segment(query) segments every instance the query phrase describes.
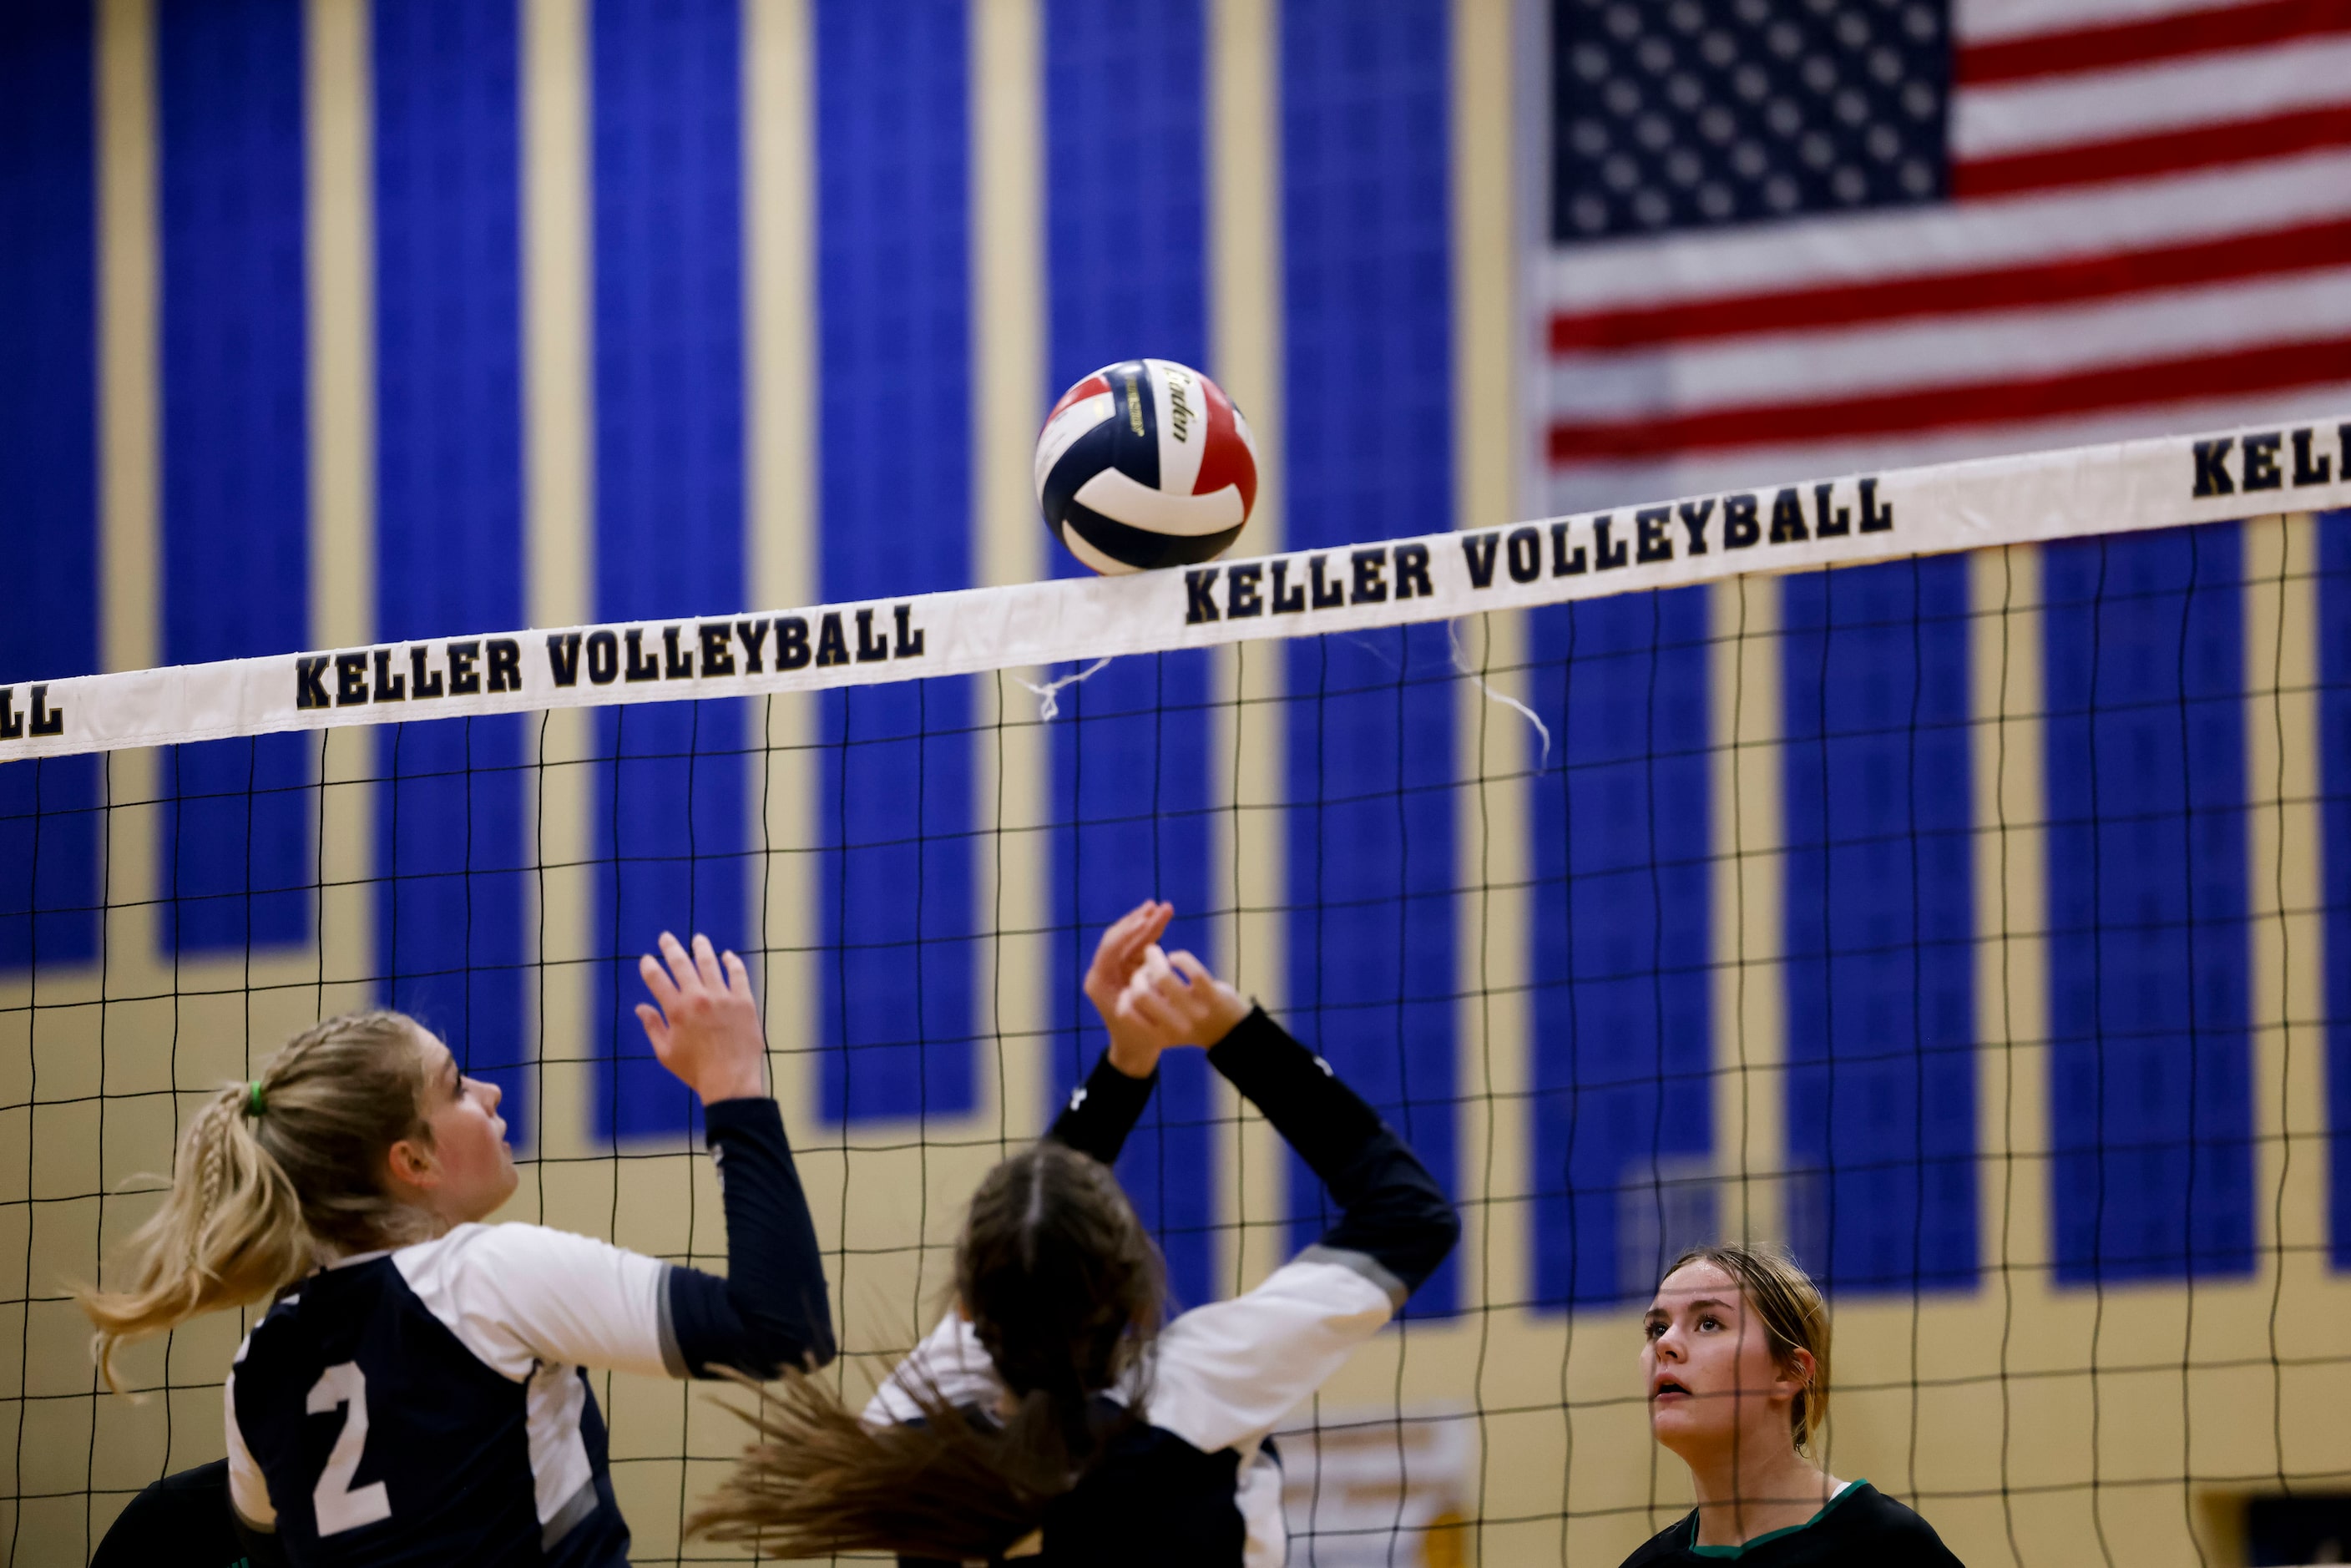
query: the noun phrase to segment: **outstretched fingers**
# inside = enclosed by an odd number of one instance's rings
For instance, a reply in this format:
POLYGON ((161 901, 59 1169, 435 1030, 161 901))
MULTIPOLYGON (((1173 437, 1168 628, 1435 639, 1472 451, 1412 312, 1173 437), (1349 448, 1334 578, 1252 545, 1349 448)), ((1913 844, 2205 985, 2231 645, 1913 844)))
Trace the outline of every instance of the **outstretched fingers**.
POLYGON ((715 995, 725 994, 728 988, 715 946, 705 935, 697 932, 693 938, 692 953, 696 971, 705 987, 715 995))
MULTIPOLYGON (((639 968, 641 977, 664 1013, 673 1012, 682 998, 679 988, 673 980, 670 973, 653 955, 648 954, 641 956, 639 968)), ((674 941, 664 933, 664 941, 674 941)))
POLYGON ((754 1000, 747 967, 742 959, 731 949, 722 955, 727 978, 726 989, 737 998, 747 1002, 754 1000))

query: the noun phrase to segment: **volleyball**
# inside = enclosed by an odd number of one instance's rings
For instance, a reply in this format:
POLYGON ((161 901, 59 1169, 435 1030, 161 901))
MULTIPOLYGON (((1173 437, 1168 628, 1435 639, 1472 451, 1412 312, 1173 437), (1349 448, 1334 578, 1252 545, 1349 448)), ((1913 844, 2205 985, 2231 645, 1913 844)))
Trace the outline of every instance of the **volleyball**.
POLYGON ((1166 360, 1135 359, 1113 363, 1081 379, 1061 397, 1049 416, 1035 449, 1034 480, 1044 519, 1072 554, 1096 572, 1110 574, 1205 562, 1232 545, 1250 515, 1258 483, 1254 440, 1244 418, 1215 382, 1193 369, 1166 360))

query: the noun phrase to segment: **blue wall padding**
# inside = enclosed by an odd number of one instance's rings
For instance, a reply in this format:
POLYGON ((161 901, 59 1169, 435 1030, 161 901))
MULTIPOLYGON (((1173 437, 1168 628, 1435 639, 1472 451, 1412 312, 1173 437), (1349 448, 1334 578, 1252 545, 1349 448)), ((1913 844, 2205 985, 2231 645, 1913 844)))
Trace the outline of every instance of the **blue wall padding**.
MULTIPOLYGON (((5 499, 11 564, 7 611, 0 613, 0 685, 16 685, 16 712, 29 708, 27 683, 99 670, 99 531, 96 444, 96 248, 92 8, 87 0, 29 0, 0 9, 0 496, 5 499)), ((0 767, 0 971, 94 959, 99 939, 99 758, 77 756, 0 767)))
MULTIPOLYGON (((373 10, 376 453, 376 639, 420 639, 516 627, 525 623, 517 17, 511 0, 414 0, 373 10)), ((378 963, 387 1001, 440 1032, 468 1073, 500 1085, 511 1139, 528 1137, 527 1007, 529 903, 526 745, 538 721, 502 716, 389 726, 379 732, 375 884, 378 963)))
MULTIPOLYGON (((1048 375, 1038 413, 1085 373, 1119 359, 1158 356, 1205 369, 1208 362, 1204 215, 1203 21, 1196 0, 1139 7, 1107 6, 1087 0, 1047 0, 1044 29, 1048 375)), ((1105 1039, 1081 984, 1103 926, 1146 896, 1175 903, 1179 917, 1164 941, 1217 963, 1205 915, 1213 904, 1208 655, 1195 651, 1117 661, 1061 695, 1063 721, 1052 726, 1053 1033, 1051 1086, 1057 1106, 1090 1069, 1105 1039)), ((1162 1058, 1160 1089, 1117 1166, 1123 1183, 1159 1239, 1177 1301, 1196 1303, 1212 1295, 1216 1179, 1209 1072, 1200 1053, 1178 1051, 1162 1058)), ((1083 576, 1089 570, 1048 534, 1044 544, 1056 576, 1083 576)))
MULTIPOLYGON (((1280 23, 1288 546, 1319 548, 1446 529, 1453 519, 1447 6, 1438 1, 1284 0, 1280 23)), ((1288 736, 1290 1009, 1293 1025, 1404 1132, 1449 1191, 1457 1185, 1457 984, 1454 695, 1447 627, 1437 625, 1292 643, 1286 652, 1291 709, 1288 736)), ((1292 1235, 1302 1244, 1319 1234, 1328 1205, 1311 1173, 1291 1161, 1292 1235)), ((1458 1262, 1449 1262, 1415 1298, 1417 1312, 1447 1313, 1459 1302, 1458 1262)))
POLYGON ((2248 1273, 2255 1260, 2241 539, 2236 524, 2055 543, 2044 550, 2046 732, 2052 1045, 2053 1212, 2058 1279, 2071 1283, 2248 1273))
MULTIPOLYGON (((162 651, 165 664, 193 663, 291 652, 309 643, 303 40, 300 0, 220 0, 218 4, 162 5, 156 10, 162 345, 162 651)), ((159 927, 165 953, 224 955, 306 941, 311 934, 314 737, 282 735, 179 747, 165 760, 159 864, 165 901, 159 927)))
MULTIPOLYGON (((1531 961, 1533 987, 1533 1259, 1537 1301, 1552 1309, 1646 1295, 1667 1250, 1700 1239, 1713 1218, 1700 1165, 1713 1149, 1708 660, 1705 589, 1614 597, 1534 612, 1530 617, 1531 704, 1551 733, 1548 759, 1538 736, 1528 737, 1534 853, 1531 961)), ((1489 723, 1519 723, 1497 712, 1489 723)))
POLYGON ((2322 838, 2320 862, 2324 883, 2327 1084, 2331 1260, 2335 1269, 2351 1270, 2351 510, 2323 514, 2318 522, 2318 701, 2322 838))
POLYGON ((1968 721, 1968 561, 1950 556, 1783 578, 1782 659, 1787 1109, 1790 1241, 1813 1275, 1842 1290, 1901 1291, 1971 1287, 1977 1281, 1978 1234, 1972 814, 1968 721))
MULTIPOLYGON (((1179 912, 1161 944, 1170 951, 1187 947, 1213 966, 1217 962, 1206 914, 1214 904, 1215 806, 1207 758, 1206 654, 1195 651, 1121 659, 1060 695, 1052 779, 1053 982, 1052 1084, 1057 1105, 1092 1068, 1107 1038, 1081 986, 1103 928, 1145 897, 1165 898, 1179 912)), ((1194 1305, 1213 1295, 1216 1186, 1210 1072, 1200 1051, 1175 1051, 1162 1056, 1160 1087, 1117 1166, 1123 1184, 1160 1241, 1177 1300, 1194 1305)))
MULTIPOLYGON (((972 580, 967 36, 964 6, 948 0, 820 0, 815 8, 820 424, 820 590, 828 602, 967 587, 972 580)), ((823 915, 822 1103, 826 1116, 850 1122, 965 1113, 974 1106, 977 968, 972 682, 958 677, 831 693, 821 698, 822 791, 818 881, 823 915)))
MULTIPOLYGON (((730 0, 595 0, 591 26, 595 376, 595 616, 605 621, 722 614, 747 609, 740 6, 730 0)), ((730 700, 601 709, 598 715, 596 950, 611 957, 599 977, 593 1051, 611 1064, 598 1074, 598 1133, 615 1137, 677 1133, 696 1120, 690 1093, 655 1061, 632 1010, 647 996, 636 963, 665 930, 740 950, 748 939, 751 831, 745 703, 730 700)))

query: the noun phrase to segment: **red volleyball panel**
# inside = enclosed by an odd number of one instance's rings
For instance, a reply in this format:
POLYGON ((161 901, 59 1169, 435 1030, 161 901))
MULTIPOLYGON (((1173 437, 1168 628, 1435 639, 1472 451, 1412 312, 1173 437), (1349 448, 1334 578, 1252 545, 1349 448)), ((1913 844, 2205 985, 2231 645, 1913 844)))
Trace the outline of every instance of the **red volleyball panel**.
POLYGON ((1192 488, 1193 495, 1211 494, 1229 484, 1238 487, 1245 517, 1253 509, 1257 474, 1249 446, 1240 434, 1232 404, 1216 383, 1203 377, 1200 383, 1207 409, 1207 427, 1201 464, 1192 488))
POLYGON ((1105 393, 1111 390, 1105 379, 1099 374, 1089 376, 1067 391, 1050 411, 1045 423, 1049 424, 1053 417, 1076 402, 1097 394, 1105 393))

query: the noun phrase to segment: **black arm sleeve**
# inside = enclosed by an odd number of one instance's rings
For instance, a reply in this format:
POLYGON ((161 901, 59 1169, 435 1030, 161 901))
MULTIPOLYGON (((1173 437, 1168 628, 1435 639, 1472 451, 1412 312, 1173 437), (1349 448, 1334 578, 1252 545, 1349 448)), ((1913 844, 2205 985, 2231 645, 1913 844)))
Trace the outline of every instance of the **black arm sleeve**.
POLYGON ((719 1167, 728 1242, 728 1276, 723 1280, 683 1266, 669 1270, 665 1298, 664 1350, 676 1354, 673 1372, 706 1377, 727 1366, 760 1378, 773 1377, 781 1368, 826 1364, 837 1354, 825 1279, 813 1226, 777 1106, 770 1098, 741 1098, 711 1103, 705 1110, 707 1141, 719 1167))
POLYGON ((1157 1071, 1138 1080, 1114 1067, 1106 1051, 1097 1063, 1084 1084, 1075 1090, 1057 1117, 1046 1136, 1108 1165, 1115 1164, 1124 1142, 1137 1122, 1158 1081, 1157 1071))
POLYGON ((1209 1062, 1262 1113, 1322 1180, 1343 1212, 1316 1249, 1371 1261, 1398 1299, 1419 1287, 1448 1255, 1459 1237, 1459 1218, 1430 1173, 1368 1104, 1336 1077, 1332 1069, 1258 1008, 1207 1054, 1209 1062))

